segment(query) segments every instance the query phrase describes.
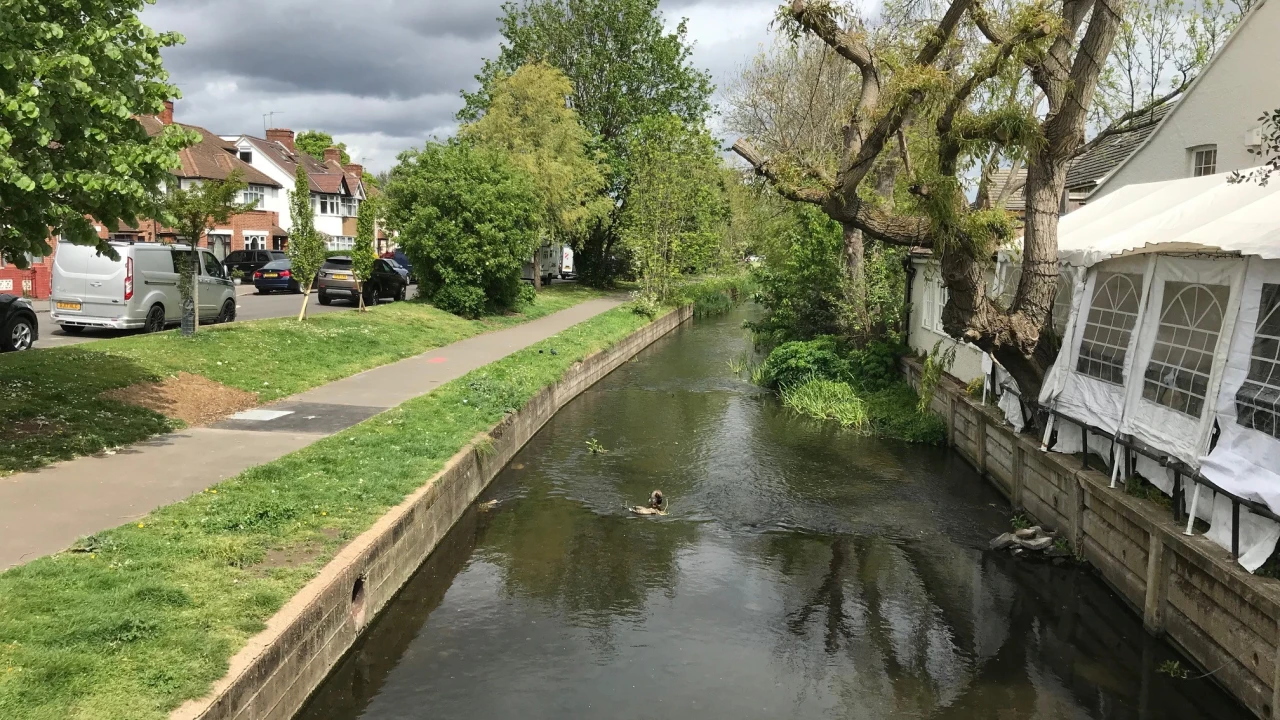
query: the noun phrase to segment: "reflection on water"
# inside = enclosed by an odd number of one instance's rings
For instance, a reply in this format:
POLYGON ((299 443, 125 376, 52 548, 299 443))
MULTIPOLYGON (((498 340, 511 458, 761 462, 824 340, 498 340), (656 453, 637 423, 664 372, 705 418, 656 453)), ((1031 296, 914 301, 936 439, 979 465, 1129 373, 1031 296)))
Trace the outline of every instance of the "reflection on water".
POLYGON ((790 415, 772 397, 733 377, 726 362, 750 348, 738 314, 681 329, 620 369, 562 411, 514 460, 484 495, 500 503, 488 513, 472 509, 300 715, 307 720, 426 718, 937 718, 974 719, 1247 718, 1247 714, 1205 680, 1174 680, 1153 671, 1174 653, 1142 632, 1139 620, 1085 570, 1028 564, 983 551, 987 540, 1007 527, 1009 508, 966 464, 945 451, 862 438, 790 415), (667 518, 634 518, 627 511, 658 487, 672 500, 667 518), (609 452, 594 456, 586 448, 593 437, 609 452))

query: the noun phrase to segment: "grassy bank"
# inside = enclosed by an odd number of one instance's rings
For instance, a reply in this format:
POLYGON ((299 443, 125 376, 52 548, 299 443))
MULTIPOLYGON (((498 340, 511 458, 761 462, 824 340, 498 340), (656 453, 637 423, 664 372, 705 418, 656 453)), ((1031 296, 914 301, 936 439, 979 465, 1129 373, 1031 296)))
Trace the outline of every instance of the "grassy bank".
POLYGON ((156 412, 100 398, 102 393, 186 371, 259 395, 261 402, 268 402, 472 336, 536 319, 601 295, 599 291, 575 285, 557 285, 539 294, 536 302, 517 314, 468 320, 416 302, 381 305, 367 313, 337 312, 316 316, 302 324, 290 319, 274 319, 203 328, 195 338, 182 338, 177 331, 100 341, 77 346, 1 355, 0 362, 0 428, 0 475, 37 468, 51 463, 131 443, 173 429, 174 423, 156 412))
POLYGON ((0 716, 9 720, 41 718, 111 720, 159 719, 185 700, 203 695, 227 670, 229 658, 346 543, 429 478, 476 435, 560 377, 575 362, 626 337, 649 320, 623 307, 605 313, 543 342, 476 371, 360 425, 272 463, 255 468, 186 501, 159 510, 137 523, 107 531, 83 541, 80 550, 43 558, 0 575, 0 716), (285 566, 283 558, 293 558, 300 566, 285 566))

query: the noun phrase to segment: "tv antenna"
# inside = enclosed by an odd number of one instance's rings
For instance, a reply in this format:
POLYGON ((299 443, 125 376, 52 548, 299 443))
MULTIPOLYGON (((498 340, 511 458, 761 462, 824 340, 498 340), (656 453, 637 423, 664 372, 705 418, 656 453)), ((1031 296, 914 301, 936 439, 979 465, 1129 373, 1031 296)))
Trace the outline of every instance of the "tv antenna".
POLYGON ((271 111, 263 114, 264 124, 264 135, 274 122, 274 114, 283 114, 283 111, 271 111))

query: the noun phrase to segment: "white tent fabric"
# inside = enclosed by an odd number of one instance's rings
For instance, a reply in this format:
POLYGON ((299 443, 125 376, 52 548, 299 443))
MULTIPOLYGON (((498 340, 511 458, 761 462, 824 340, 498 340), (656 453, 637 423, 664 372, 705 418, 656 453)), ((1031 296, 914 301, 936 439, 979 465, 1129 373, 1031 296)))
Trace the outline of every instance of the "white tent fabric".
POLYGON ((1204 259, 1159 255, 1145 308, 1138 322, 1138 342, 1131 373, 1126 376, 1126 401, 1120 431, 1168 453, 1196 469, 1202 456, 1207 453, 1214 419, 1211 409, 1217 394, 1236 322, 1244 276, 1245 260, 1230 258, 1204 259), (1193 316, 1190 329, 1172 315, 1204 313, 1207 324, 1219 319, 1216 336, 1196 329, 1193 316), (1194 375, 1185 368, 1197 366, 1194 358, 1198 353, 1206 356, 1190 384, 1204 383, 1203 390, 1184 388, 1182 379, 1194 375), (1221 296, 1208 291, 1222 287, 1221 296))
POLYGON ((1071 265, 1090 267, 1106 259, 1144 252, 1218 251, 1276 259, 1280 258, 1280 184, 1272 183, 1264 188, 1256 183, 1229 184, 1225 174, 1126 186, 1063 217, 1059 223, 1058 242, 1060 258, 1071 265))

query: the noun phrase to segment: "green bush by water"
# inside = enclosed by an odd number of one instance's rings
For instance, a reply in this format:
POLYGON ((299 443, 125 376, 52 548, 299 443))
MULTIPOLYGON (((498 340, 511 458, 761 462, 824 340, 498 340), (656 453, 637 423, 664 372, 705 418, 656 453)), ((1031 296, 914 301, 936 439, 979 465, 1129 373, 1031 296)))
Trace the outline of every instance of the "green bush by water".
POLYGON ((824 420, 834 421, 846 428, 862 428, 867 425, 868 417, 866 404, 847 383, 814 377, 804 382, 784 388, 781 393, 783 404, 800 413, 824 420))

